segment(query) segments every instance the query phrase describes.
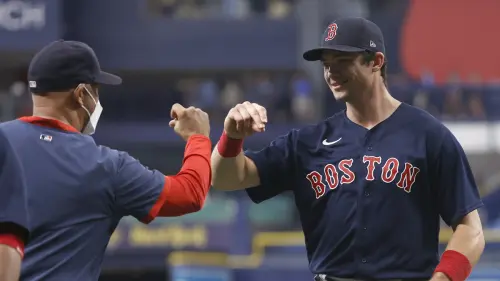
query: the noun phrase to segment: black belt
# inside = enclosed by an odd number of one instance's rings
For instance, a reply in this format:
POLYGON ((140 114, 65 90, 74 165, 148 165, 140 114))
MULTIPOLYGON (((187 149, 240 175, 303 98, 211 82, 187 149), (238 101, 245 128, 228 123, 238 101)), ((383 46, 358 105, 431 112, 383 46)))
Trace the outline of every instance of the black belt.
MULTIPOLYGON (((315 281, 369 281, 364 279, 346 278, 342 278, 330 276, 322 274, 316 274, 314 278, 315 281)), ((379 281, 427 281, 430 279, 414 278, 405 279, 407 278, 403 279, 392 279, 376 280, 379 281)))

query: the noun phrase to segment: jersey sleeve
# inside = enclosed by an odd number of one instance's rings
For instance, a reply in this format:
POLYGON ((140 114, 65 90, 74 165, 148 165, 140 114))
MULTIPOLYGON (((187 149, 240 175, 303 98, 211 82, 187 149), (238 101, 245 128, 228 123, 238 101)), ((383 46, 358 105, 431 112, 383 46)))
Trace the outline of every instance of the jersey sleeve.
MULTIPOLYGON (((29 227, 29 217, 27 209, 26 186, 23 170, 16 153, 7 138, 0 131, 0 164, 1 168, 0 173, 0 224, 14 224, 22 229, 27 234, 29 227)), ((8 228, 0 226, 0 230, 8 228)))
POLYGON ((292 131, 289 134, 279 137, 273 141, 266 147, 259 151, 246 151, 245 155, 254 162, 257 168, 260 180, 260 185, 255 187, 247 188, 246 192, 253 202, 258 203, 262 202, 282 193, 283 192, 292 189, 292 179, 294 163, 294 140, 296 131, 292 131))
POLYGON ((126 216, 130 215, 144 223, 149 223, 157 216, 160 209, 166 201, 166 182, 164 174, 156 170, 152 170, 143 165, 136 159, 125 152, 118 152, 117 169, 113 183, 114 185, 115 203, 121 215, 126 216))
POLYGON ((437 183, 439 212, 444 222, 450 226, 457 224, 461 219, 469 213, 483 206, 474 177, 465 153, 461 145, 452 133, 447 128, 436 156, 435 166, 429 168, 434 172, 434 179, 437 183))

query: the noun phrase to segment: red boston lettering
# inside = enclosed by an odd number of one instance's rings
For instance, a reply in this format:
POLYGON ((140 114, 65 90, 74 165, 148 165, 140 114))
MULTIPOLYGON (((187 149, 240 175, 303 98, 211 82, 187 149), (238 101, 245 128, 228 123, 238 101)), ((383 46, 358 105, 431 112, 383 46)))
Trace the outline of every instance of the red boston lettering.
POLYGON ((368 161, 367 169, 367 173, 365 179, 369 181, 373 181, 374 180, 374 176, 375 164, 380 164, 382 160, 382 158, 381 157, 371 156, 366 156, 366 154, 363 158, 363 163, 367 163, 368 161))
POLYGON ((309 181, 311 183, 311 187, 312 187, 316 195, 316 199, 320 198, 321 196, 325 194, 325 185, 322 181, 322 176, 319 172, 313 171, 314 172, 310 172, 306 177, 309 181))
MULTIPOLYGON (((364 155, 362 160, 366 167, 365 181, 376 181, 375 173, 376 167, 383 163, 381 168, 380 179, 383 183, 392 184, 400 173, 400 178, 395 185, 409 194, 415 182, 420 169, 405 161, 403 172, 399 172, 400 162, 396 157, 390 157, 384 162, 381 156, 370 156, 364 155)), ((306 177, 315 193, 317 199, 326 194, 328 184, 328 190, 335 190, 341 185, 345 185, 353 183, 356 179, 356 175, 351 169, 354 163, 354 159, 344 159, 339 162, 337 166, 333 164, 328 164, 324 166, 322 173, 315 171, 310 172, 306 177), (323 177, 326 179, 324 182, 323 177)))
POLYGON ((324 169, 325 176, 330 189, 336 189, 339 183, 338 174, 336 167, 332 164, 327 164, 324 169))
POLYGON ((410 193, 412 187, 416 180, 416 177, 420 170, 418 167, 414 167, 413 165, 409 163, 405 163, 405 168, 401 175, 399 182, 397 184, 398 187, 403 189, 408 193, 410 193))
POLYGON ((399 162, 398 159, 394 158, 389 158, 384 165, 382 169, 381 179, 386 183, 391 183, 396 177, 398 173, 399 166, 399 162))

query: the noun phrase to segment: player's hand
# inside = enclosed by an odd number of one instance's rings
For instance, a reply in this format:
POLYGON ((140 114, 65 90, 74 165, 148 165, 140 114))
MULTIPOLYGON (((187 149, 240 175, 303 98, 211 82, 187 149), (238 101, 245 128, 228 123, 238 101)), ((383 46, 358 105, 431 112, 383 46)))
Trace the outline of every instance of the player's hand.
POLYGON ((261 132, 265 131, 265 127, 267 122, 267 112, 265 108, 258 104, 254 103, 246 102, 237 105, 230 110, 224 122, 224 129, 228 137, 235 139, 242 139, 253 134, 257 132, 261 132))
POLYGON ((207 113, 198 108, 192 107, 185 108, 177 103, 172 106, 171 111, 171 116, 172 120, 169 122, 169 126, 173 128, 175 132, 185 140, 187 140, 190 136, 200 134, 208 137, 210 133, 210 129, 209 118, 207 113))

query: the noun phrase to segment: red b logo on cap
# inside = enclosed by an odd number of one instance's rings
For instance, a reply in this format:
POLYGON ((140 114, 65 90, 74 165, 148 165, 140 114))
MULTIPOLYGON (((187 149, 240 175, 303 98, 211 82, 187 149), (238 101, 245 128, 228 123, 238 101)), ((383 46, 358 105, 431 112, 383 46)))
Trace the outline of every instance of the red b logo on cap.
POLYGON ((329 41, 335 38, 337 30, 338 27, 336 23, 333 23, 329 25, 327 29, 327 35, 325 39, 325 41, 329 41))

